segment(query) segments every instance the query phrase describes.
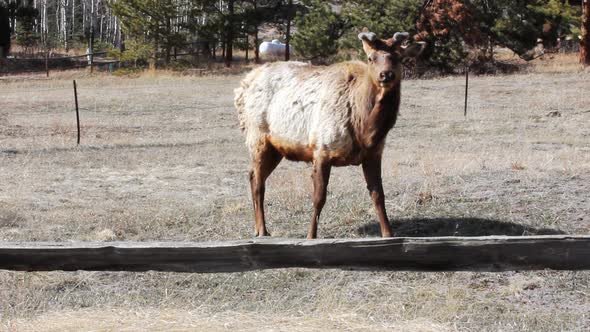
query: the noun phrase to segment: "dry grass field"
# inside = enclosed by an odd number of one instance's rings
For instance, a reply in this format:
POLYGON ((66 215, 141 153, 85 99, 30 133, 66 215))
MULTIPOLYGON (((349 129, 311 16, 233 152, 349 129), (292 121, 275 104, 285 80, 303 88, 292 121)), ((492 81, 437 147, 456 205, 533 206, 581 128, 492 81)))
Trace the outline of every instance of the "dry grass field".
MULTIPOLYGON (((125 78, 64 72, 50 79, 12 78, 0 80, 0 241, 225 240, 253 237, 253 221, 247 181, 248 157, 231 99, 240 77, 184 77, 165 75, 125 78), (78 80, 83 144, 76 146, 71 76, 78 80)), ((344 331, 587 331, 590 327, 590 272, 558 272, 552 271, 489 273, 356 272, 333 270, 282 269, 232 274, 65 272, 31 273, 0 271, 0 331, 344 331)), ((388 138, 384 160, 386 204, 397 235, 404 236, 590 233, 590 73, 576 70, 561 71, 558 66, 519 75, 471 78, 469 116, 463 118, 463 77, 405 81, 403 85, 401 117, 388 138)), ((377 223, 359 166, 333 169, 326 206, 319 228, 319 237, 365 237, 378 235, 377 223)), ((305 237, 311 213, 311 185, 309 165, 284 161, 270 178, 267 190, 267 209, 270 233, 278 237, 305 237)))

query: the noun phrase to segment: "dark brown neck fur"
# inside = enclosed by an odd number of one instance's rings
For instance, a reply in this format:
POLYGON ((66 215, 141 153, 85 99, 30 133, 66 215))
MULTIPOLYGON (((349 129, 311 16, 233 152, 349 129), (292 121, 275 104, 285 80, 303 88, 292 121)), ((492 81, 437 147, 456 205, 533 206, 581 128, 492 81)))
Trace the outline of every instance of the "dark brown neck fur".
POLYGON ((362 149, 371 150, 381 145, 390 129, 395 125, 399 108, 400 100, 400 83, 387 90, 377 86, 368 78, 358 87, 358 95, 354 96, 355 101, 353 111, 353 124, 355 135, 357 142, 362 149))

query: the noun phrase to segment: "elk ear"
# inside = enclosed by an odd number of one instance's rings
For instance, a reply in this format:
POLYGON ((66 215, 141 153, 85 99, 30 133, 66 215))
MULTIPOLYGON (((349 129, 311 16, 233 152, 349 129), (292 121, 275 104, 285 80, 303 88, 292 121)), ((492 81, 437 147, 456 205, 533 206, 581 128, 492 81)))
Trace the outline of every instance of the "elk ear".
POLYGON ((377 37, 375 33, 371 32, 363 32, 358 34, 358 38, 362 41, 363 45, 363 48, 366 54, 368 55, 373 51, 375 50, 375 42, 377 41, 377 37))
POLYGON ((421 41, 420 42, 416 42, 406 47, 402 47, 402 57, 405 58, 414 58, 420 55, 424 49, 426 45, 426 43, 421 41))

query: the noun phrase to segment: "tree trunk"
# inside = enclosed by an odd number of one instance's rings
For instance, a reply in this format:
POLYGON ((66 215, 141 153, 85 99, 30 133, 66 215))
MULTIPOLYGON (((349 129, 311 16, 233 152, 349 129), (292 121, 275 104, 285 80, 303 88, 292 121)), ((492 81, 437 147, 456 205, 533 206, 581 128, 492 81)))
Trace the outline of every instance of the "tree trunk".
MULTIPOLYGON (((259 32, 259 26, 257 22, 255 26, 254 41, 254 49, 255 59, 255 63, 258 64, 260 63, 259 48, 259 38, 258 34, 259 32)), ((257 5, 258 1, 254 1, 254 9, 256 13, 257 11, 257 5)))
POLYGON ((100 18, 99 37, 100 41, 103 42, 104 40, 104 34, 103 36, 104 30, 104 9, 102 5, 101 7, 102 2, 103 1, 99 0, 97 2, 97 15, 100 8, 100 18))
POLYGON ((86 33, 86 1, 82 0, 82 31, 85 36, 86 33))
POLYGON ((94 55, 93 56, 94 51, 94 47, 95 19, 95 8, 94 4, 95 4, 94 0, 92 0, 90 4, 91 5, 90 12, 90 19, 89 26, 90 30, 89 43, 89 51, 90 73, 94 72, 93 71, 93 67, 94 55))
POLYGON ((118 34, 118 47, 119 51, 123 52, 126 50, 125 43, 125 34, 124 34, 119 25, 118 34))
POLYGON ((47 37, 48 39, 47 26, 48 26, 47 21, 47 0, 43 0, 43 4, 42 21, 42 34, 43 42, 45 46, 45 47, 47 51, 48 42, 47 37))
POLYGON ((488 44, 489 50, 488 49, 489 54, 489 61, 493 63, 494 61, 494 45, 493 40, 490 35, 490 37, 488 39, 489 46, 488 44))
POLYGON ((245 58, 246 63, 248 62, 249 58, 249 40, 248 35, 247 33, 245 37, 246 41, 245 58))
POLYGON ((55 35, 57 36, 56 41, 56 47, 58 47, 60 41, 61 35, 61 23, 60 18, 61 20, 60 14, 61 10, 61 1, 56 2, 55 13, 55 17, 54 15, 55 21, 55 28, 56 26, 55 35))
POLYGON ((286 30, 286 34, 285 53, 285 61, 289 61, 290 59, 290 48, 291 28, 292 15, 293 5, 293 1, 289 0, 288 6, 289 6, 288 10, 288 14, 286 30))
POLYGON ((70 35, 72 40, 75 34, 75 0, 71 0, 72 7, 71 16, 71 26, 70 35))
POLYGON ((590 0, 583 0, 582 7, 583 5, 583 15, 581 31, 582 38, 580 44, 580 62, 586 66, 590 66, 590 0))
POLYGON ((156 69, 157 56, 159 49, 159 34, 156 30, 154 41, 154 43, 153 47, 154 47, 152 56, 150 57, 149 64, 149 70, 151 71, 155 71, 156 69))
POLYGON ((91 74, 93 72, 94 52, 94 30, 92 25, 91 24, 90 31, 89 44, 88 51, 89 57, 88 55, 89 61, 89 68, 91 74))
POLYGON ((8 10, 4 7, 0 7, 0 58, 6 58, 9 51, 11 34, 10 31, 10 19, 8 10))
POLYGON ((112 12, 111 14, 107 8, 107 14, 108 20, 106 26, 105 40, 109 43, 110 43, 114 45, 115 42, 115 38, 113 38, 113 19, 112 12))
MULTIPOLYGON (((17 29, 16 27, 17 23, 16 12, 17 8, 15 7, 13 7, 9 10, 11 11, 10 16, 10 23, 12 34, 13 35, 15 34, 17 29)), ((7 1, 8 3, 11 1, 7 1)))
POLYGON ((68 37, 67 16, 67 8, 69 4, 67 0, 66 0, 62 3, 60 0, 61 12, 60 10, 61 18, 61 22, 62 36, 66 53, 69 51, 68 37))
POLYGON ((290 31, 291 25, 291 21, 290 17, 287 21, 286 34, 285 53, 285 61, 289 61, 290 59, 290 31))
POLYGON ((230 67, 233 59, 233 28, 234 0, 228 0, 228 17, 226 22, 228 22, 227 27, 227 36, 225 46, 225 67, 230 67))
POLYGON ((165 62, 166 66, 170 63, 171 51, 171 45, 170 41, 171 31, 171 18, 169 17, 167 17, 166 24, 166 34, 167 38, 166 43, 166 47, 165 62))
POLYGON ((259 29, 257 25, 255 29, 254 42, 255 61, 256 65, 260 63, 259 44, 259 40, 258 31, 259 29))

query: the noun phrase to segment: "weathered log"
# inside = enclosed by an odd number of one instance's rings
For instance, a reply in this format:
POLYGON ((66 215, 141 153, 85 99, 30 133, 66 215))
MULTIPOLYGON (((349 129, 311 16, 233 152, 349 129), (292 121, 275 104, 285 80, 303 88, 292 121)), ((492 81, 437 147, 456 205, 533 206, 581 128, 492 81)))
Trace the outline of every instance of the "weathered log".
POLYGON ((334 268, 350 270, 460 271, 494 271, 551 269, 558 270, 581 270, 590 269, 590 236, 551 235, 547 236, 522 236, 450 237, 346 239, 303 240, 270 238, 222 242, 199 243, 179 242, 106 242, 102 243, 72 242, 49 243, 43 242, 16 243, 12 242, 0 242, 0 269, 25 271, 76 270, 111 271, 162 271, 207 273, 218 272, 235 272, 266 269, 298 267, 305 268, 334 268))

